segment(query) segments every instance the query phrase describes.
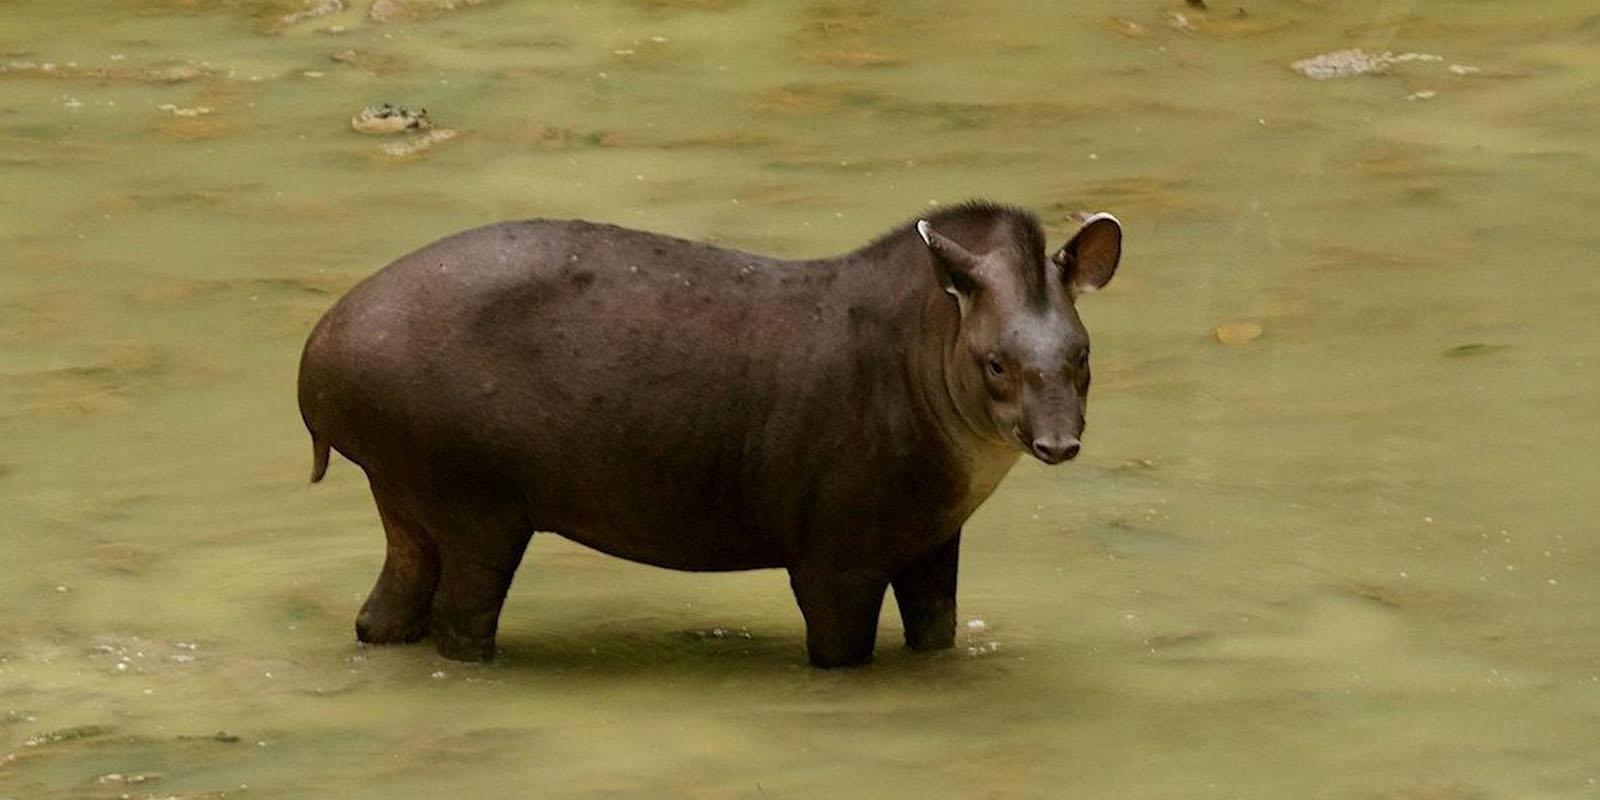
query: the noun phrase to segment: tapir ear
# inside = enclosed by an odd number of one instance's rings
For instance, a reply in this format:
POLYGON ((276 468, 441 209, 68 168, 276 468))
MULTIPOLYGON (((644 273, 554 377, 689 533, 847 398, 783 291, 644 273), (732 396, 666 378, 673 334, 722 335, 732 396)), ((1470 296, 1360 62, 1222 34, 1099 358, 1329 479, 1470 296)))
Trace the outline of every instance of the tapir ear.
POLYGON ((1061 268, 1063 279, 1074 294, 1093 291, 1105 286, 1116 271, 1120 258, 1122 239, 1122 228, 1117 218, 1107 212, 1098 212, 1084 218, 1083 226, 1051 260, 1061 268))
POLYGON ((926 220, 918 220, 916 230, 931 251, 934 263, 945 290, 962 301, 964 311, 966 302, 979 287, 978 276, 979 258, 955 242, 933 230, 926 220))

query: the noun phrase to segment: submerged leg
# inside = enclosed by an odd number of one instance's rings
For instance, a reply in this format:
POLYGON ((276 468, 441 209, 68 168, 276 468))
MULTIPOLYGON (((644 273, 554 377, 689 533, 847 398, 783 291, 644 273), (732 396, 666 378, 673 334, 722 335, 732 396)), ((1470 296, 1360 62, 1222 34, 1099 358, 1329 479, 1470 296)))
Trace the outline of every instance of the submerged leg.
POLYGON ((806 623, 808 657, 813 666, 831 668, 861 665, 871 661, 875 643, 878 618, 888 581, 821 570, 809 572, 791 569, 791 584, 806 623))
POLYGON ((439 554, 435 544, 421 526, 401 514, 396 500, 374 486, 373 494, 387 539, 386 555, 380 576, 356 618, 356 632, 358 641, 375 644, 416 642, 427 633, 429 615, 440 572, 439 554))
POLYGON ((440 654, 448 658, 465 661, 485 661, 493 658, 498 621, 505 598, 532 534, 526 518, 514 504, 481 498, 470 504, 470 513, 457 514, 450 522, 452 529, 448 534, 441 534, 441 573, 431 612, 431 633, 440 654))
POLYGON ((510 589, 510 579, 517 574, 517 566, 528 543, 529 533, 522 533, 513 557, 507 554, 491 558, 479 558, 474 555, 446 552, 434 602, 432 630, 439 655, 455 661, 489 661, 494 658, 494 633, 499 627, 499 614, 510 589))
POLYGON ((949 648, 954 645, 956 621, 956 592, 960 534, 959 530, 950 539, 894 577, 892 584, 904 627, 906 644, 912 650, 933 650, 949 648))

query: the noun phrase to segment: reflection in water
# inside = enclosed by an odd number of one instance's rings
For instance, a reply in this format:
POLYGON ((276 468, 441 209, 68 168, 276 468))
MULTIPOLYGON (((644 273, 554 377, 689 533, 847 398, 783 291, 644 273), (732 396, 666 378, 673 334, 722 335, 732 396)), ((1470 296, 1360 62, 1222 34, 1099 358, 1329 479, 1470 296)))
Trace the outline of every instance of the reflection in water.
POLYGON ((1571 797, 1599 795, 1600 642, 1594 525, 1596 309, 1595 9, 1577 0, 1522 6, 1393 2, 1034 3, 986 8, 649 0, 575 5, 396 1, 18 2, 0 34, 0 494, 0 797, 368 797, 451 792, 474 796, 1571 797), (1060 235, 1072 209, 1112 208, 1128 225, 1128 252, 1117 282, 1083 310, 1096 337, 1096 395, 1083 457, 1056 470, 1024 462, 968 526, 958 649, 928 658, 904 653, 890 612, 874 667, 836 674, 804 668, 803 631, 780 572, 688 576, 616 561, 548 536, 536 537, 502 624, 503 658, 488 667, 441 661, 426 647, 355 647, 350 621, 381 560, 381 537, 360 473, 346 464, 313 490, 292 385, 300 342, 333 297, 388 260, 440 235, 500 217, 583 216, 793 257, 843 251, 927 207, 980 195, 1037 209, 1060 235), (424 109, 447 140, 355 134, 349 119, 381 101, 424 109), (1369 74, 1313 80, 1290 65, 1348 49, 1315 64, 1369 74))

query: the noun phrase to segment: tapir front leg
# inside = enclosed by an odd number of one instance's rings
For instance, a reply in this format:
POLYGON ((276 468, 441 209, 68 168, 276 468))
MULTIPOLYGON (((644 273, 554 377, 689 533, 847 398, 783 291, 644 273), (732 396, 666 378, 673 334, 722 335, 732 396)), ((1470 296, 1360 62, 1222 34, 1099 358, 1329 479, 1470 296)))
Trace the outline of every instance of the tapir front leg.
POLYGON ((857 666, 871 661, 875 644, 878 618, 888 581, 872 576, 825 568, 790 568, 791 584, 806 624, 809 662, 814 666, 825 668, 857 666))
POLYGON ((959 528, 954 535, 895 576, 892 585, 903 623, 906 643, 911 650, 934 650, 950 648, 954 645, 956 622, 956 597, 960 534, 959 528))

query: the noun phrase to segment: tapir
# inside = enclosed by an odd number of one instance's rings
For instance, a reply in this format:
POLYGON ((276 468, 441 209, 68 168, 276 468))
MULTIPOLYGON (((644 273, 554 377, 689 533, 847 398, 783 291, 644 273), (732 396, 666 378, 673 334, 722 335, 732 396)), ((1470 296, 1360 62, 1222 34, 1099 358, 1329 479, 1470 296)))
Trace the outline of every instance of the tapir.
POLYGON ((784 568, 803 618, 810 664, 831 669, 870 661, 885 590, 893 587, 909 649, 949 649, 955 638, 958 559, 963 524, 1024 453, 1054 466, 1079 453, 1090 381, 1090 340, 1074 303, 1109 282, 1120 261, 1123 229, 1110 213, 1080 214, 1071 239, 1049 252, 1038 218, 1018 208, 977 201, 935 210, 843 256, 789 261, 606 224, 542 219, 498 223, 452 235, 401 258, 352 287, 317 323, 302 351, 298 400, 314 449, 313 483, 323 478, 332 448, 365 470, 388 544, 380 575, 356 618, 356 637, 366 643, 412 642, 429 635, 443 657, 467 661, 492 659, 503 602, 533 531, 553 532, 599 551, 659 567, 699 572, 784 568))

